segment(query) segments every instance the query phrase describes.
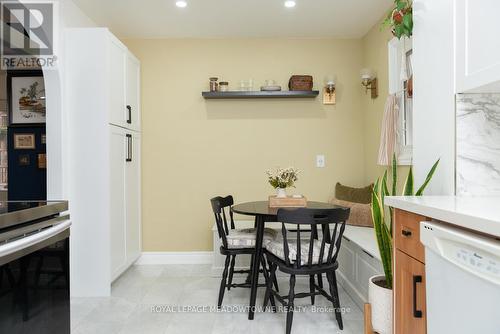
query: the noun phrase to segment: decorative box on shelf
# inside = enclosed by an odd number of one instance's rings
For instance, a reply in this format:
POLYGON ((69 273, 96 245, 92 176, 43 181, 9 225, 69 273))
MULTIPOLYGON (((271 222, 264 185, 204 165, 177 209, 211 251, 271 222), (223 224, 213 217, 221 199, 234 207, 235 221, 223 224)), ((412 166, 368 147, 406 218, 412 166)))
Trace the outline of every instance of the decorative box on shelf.
POLYGON ((306 207, 307 205, 307 198, 303 196, 301 197, 288 196, 286 197, 278 197, 274 195, 273 196, 269 196, 269 207, 273 208, 292 207, 306 207))

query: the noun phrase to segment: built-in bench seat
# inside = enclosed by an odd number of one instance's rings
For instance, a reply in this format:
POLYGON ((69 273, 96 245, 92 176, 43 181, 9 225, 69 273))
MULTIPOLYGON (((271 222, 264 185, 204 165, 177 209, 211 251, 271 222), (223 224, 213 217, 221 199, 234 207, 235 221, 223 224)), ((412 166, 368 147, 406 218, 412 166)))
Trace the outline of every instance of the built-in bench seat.
POLYGON ((375 232, 372 227, 365 227, 346 225, 342 243, 338 257, 339 269, 337 272, 337 278, 339 283, 353 299, 358 306, 362 308, 364 303, 368 301, 368 283, 371 276, 383 273, 382 263, 380 257, 376 240, 375 232))

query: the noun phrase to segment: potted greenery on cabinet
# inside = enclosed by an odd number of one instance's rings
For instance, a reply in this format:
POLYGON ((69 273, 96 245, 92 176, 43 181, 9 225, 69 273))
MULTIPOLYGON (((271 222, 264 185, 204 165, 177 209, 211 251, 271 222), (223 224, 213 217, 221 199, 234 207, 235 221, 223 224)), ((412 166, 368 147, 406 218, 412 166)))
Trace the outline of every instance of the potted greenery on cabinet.
MULTIPOLYGON (((393 209, 389 207, 389 219, 387 219, 384 201, 385 196, 396 196, 397 178, 397 167, 396 158, 394 154, 391 168, 392 170, 392 190, 389 194, 387 183, 387 169, 382 178, 377 180, 372 192, 372 199, 371 210, 375 233, 384 271, 384 275, 378 275, 370 278, 369 287, 369 300, 372 312, 371 317, 373 330, 381 334, 392 334, 392 285, 393 281, 392 264, 392 256, 393 242, 392 244, 393 209)), ((414 193, 413 171, 411 165, 404 186, 402 196, 421 196, 432 177, 439 163, 439 159, 432 167, 421 187, 414 193)))
POLYGON ((412 4, 412 0, 394 0, 394 5, 384 21, 381 25, 390 27, 393 35, 399 39, 405 36, 409 38, 412 36, 413 27, 412 4))

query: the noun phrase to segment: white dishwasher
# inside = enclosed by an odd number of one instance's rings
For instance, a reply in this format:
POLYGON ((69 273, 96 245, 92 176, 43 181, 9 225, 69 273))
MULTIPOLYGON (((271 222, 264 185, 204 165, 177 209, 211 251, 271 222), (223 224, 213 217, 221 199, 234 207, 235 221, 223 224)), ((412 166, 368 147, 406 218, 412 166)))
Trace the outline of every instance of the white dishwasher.
POLYGON ((421 241, 425 247, 427 322, 427 334, 433 334, 453 333, 458 334, 500 334, 500 241, 464 230, 440 223, 430 222, 421 222, 420 230, 421 234, 421 241))

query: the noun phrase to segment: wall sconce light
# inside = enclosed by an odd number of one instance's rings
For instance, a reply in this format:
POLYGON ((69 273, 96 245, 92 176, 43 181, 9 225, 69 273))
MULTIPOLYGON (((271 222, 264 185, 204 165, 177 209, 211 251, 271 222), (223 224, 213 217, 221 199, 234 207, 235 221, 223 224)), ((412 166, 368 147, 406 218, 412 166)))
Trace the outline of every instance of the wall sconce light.
POLYGON ((371 90, 371 98, 374 99, 378 97, 378 93, 377 82, 376 74, 370 69, 366 68, 363 68, 360 73, 362 81, 361 83, 364 88, 365 86, 365 92, 368 92, 368 90, 371 90))
POLYGON ((336 75, 332 74, 330 75, 325 76, 324 82, 323 97, 323 104, 327 105, 334 105, 336 102, 335 90, 336 82, 336 75))

